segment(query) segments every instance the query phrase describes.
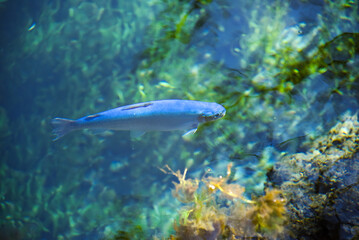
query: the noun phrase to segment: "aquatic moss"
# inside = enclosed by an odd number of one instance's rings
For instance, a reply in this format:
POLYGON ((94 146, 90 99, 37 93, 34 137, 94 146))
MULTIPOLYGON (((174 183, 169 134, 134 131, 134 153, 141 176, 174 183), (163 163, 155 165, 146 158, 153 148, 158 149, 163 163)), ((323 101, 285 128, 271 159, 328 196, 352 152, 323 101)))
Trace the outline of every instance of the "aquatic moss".
MULTIPOLYGON (((285 214, 286 211, 285 206, 285 199, 281 195, 283 191, 276 189, 271 190, 266 190, 266 194, 256 200, 255 206, 249 216, 255 226, 255 230, 258 232, 263 233, 264 237, 267 234, 281 234, 284 230, 284 223, 286 219, 285 214)), ((273 235, 271 236, 277 239, 277 236, 273 235)))
POLYGON ((167 169, 160 169, 162 172, 167 173, 167 171, 170 171, 170 173, 177 177, 179 181, 179 183, 174 182, 172 183, 176 186, 172 193, 174 197, 180 201, 180 202, 185 203, 192 202, 195 198, 194 194, 197 190, 199 186, 199 181, 197 180, 187 179, 186 181, 185 177, 186 179, 187 168, 182 175, 179 169, 177 172, 173 172, 172 169, 171 170, 167 164, 165 167, 167 169))

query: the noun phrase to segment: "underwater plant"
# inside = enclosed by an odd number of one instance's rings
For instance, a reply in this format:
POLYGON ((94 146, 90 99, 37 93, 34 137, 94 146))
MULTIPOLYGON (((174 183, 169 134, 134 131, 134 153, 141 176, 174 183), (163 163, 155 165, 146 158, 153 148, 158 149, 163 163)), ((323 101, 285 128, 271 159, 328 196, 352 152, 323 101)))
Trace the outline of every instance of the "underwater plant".
POLYGON ((165 173, 175 175, 178 179, 179 183, 174 182, 175 188, 173 191, 173 196, 185 204, 179 211, 179 220, 174 222, 174 229, 177 235, 172 235, 170 239, 232 239, 252 237, 271 239, 276 239, 285 235, 284 227, 286 220, 286 210, 285 206, 286 202, 282 195, 282 191, 277 189, 267 189, 264 196, 255 197, 251 200, 244 197, 243 195, 245 188, 235 183, 227 183, 231 174, 231 163, 227 168, 227 175, 223 177, 204 176, 200 179, 185 179, 187 168, 182 175, 179 171, 175 172, 167 165, 161 170, 165 173))
POLYGON ((163 173, 168 173, 168 171, 175 176, 176 176, 179 181, 179 183, 173 182, 175 186, 175 188, 172 192, 173 196, 181 202, 184 203, 188 203, 193 201, 195 197, 194 194, 197 190, 199 186, 199 181, 196 179, 184 179, 186 178, 187 168, 182 175, 180 171, 175 172, 167 165, 166 164, 165 169, 160 169, 163 173))
POLYGON ((273 237, 277 239, 277 236, 272 234, 279 234, 283 232, 284 228, 284 223, 286 219, 285 214, 286 211, 285 206, 285 199, 281 195, 284 193, 278 189, 270 189, 272 190, 267 189, 265 195, 255 200, 255 205, 249 214, 249 218, 251 218, 257 232, 262 233, 264 237, 268 234, 273 237))
MULTIPOLYGON (((24 16, 22 20, 4 21, 6 28, 3 51, 1 70, 5 69, 0 97, 1 104, 0 111, 1 159, 0 178, 1 234, 12 231, 23 239, 60 239, 93 237, 94 233, 111 237, 141 239, 157 236, 164 238, 175 231, 178 238, 229 238, 233 237, 280 238, 285 232, 285 201, 282 196, 306 201, 302 209, 315 209, 302 218, 299 214, 300 222, 311 228, 315 214, 326 212, 315 219, 325 222, 325 216, 342 216, 336 223, 345 232, 358 224, 351 216, 356 210, 350 201, 357 192, 355 151, 357 142, 345 127, 340 130, 342 137, 333 134, 333 141, 324 142, 312 154, 330 156, 335 163, 328 165, 327 159, 318 158, 313 165, 311 154, 296 155, 291 164, 297 166, 308 160, 304 172, 315 165, 324 170, 324 176, 318 177, 323 171, 315 171, 306 179, 298 173, 293 173, 293 182, 299 178, 298 184, 310 185, 316 191, 309 200, 303 190, 293 197, 285 189, 302 189, 294 183, 279 189, 263 189, 267 171, 286 152, 296 152, 300 145, 297 136, 320 135, 347 106, 357 109, 358 73, 358 5, 354 0, 327 1, 315 6, 317 10, 307 19, 300 18, 302 14, 292 9, 292 4, 310 8, 309 1, 250 1, 208 0, 182 1, 164 0, 136 1, 112 0, 66 1, 56 0, 16 5, 16 11, 24 16), (140 141, 131 141, 127 134, 116 134, 105 139, 98 135, 85 134, 55 144, 51 143, 49 120, 55 115, 61 114, 75 117, 130 103, 167 98, 176 98, 219 102, 229 110, 224 121, 213 123, 213 128, 201 128, 193 139, 186 141, 175 135, 155 134, 145 137, 140 141), (210 166, 217 171, 232 160, 235 164, 229 176, 221 177, 213 175, 186 179, 188 173, 166 171, 178 177, 179 181, 170 195, 167 184, 151 170, 168 163, 174 169, 196 168, 201 169, 210 166), (335 146, 341 147, 345 157, 338 160, 331 152, 335 146), (180 204, 185 204, 173 230, 172 223, 180 204), (337 187, 335 192, 326 192, 337 187)), ((0 1, 1 13, 8 13, 7 7, 14 1, 0 1)), ((292 170, 283 166, 280 177, 286 177, 292 170)), ((295 212, 296 206, 289 205, 290 211, 295 212)), ((290 217, 289 224, 296 221, 290 217)))

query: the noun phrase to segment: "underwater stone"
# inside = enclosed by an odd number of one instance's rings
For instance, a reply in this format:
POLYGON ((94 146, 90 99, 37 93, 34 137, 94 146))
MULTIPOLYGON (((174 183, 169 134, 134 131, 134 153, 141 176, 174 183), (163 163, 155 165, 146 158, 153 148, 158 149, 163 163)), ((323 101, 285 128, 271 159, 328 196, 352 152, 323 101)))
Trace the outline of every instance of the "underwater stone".
POLYGON ((311 144, 312 147, 305 153, 299 153, 283 157, 274 167, 272 172, 268 174, 269 180, 272 184, 280 187, 287 199, 287 206, 289 217, 288 229, 291 233, 292 239, 356 239, 359 235, 359 173, 359 124, 357 119, 357 115, 351 116, 347 113, 340 122, 330 130, 328 135, 319 138, 311 144))

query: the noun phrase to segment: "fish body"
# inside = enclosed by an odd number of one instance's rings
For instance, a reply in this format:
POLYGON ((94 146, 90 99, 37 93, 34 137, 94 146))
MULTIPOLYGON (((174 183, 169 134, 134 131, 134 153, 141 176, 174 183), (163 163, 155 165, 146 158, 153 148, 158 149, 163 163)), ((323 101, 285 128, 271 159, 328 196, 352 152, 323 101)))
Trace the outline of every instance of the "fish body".
POLYGON ((224 107, 216 103, 187 100, 174 100, 160 100, 134 104, 120 107, 83 117, 76 120, 61 118, 54 118, 52 121, 54 128, 53 132, 56 136, 54 140, 58 139, 70 132, 76 130, 87 129, 110 130, 127 130, 142 133, 149 131, 161 131, 188 130, 195 131, 200 123, 211 121, 215 120, 224 116, 226 111, 224 107))

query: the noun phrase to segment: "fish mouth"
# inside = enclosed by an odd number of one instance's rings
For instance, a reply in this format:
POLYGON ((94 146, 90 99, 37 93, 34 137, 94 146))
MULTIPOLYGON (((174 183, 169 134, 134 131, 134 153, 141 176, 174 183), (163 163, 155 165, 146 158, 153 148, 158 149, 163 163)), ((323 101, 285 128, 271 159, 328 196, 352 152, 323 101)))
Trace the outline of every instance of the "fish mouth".
POLYGON ((208 113, 204 113, 199 116, 198 117, 198 121, 201 122, 208 122, 216 120, 221 118, 225 116, 226 112, 226 109, 222 106, 218 104, 217 108, 212 111, 208 113))
POLYGON ((225 108, 224 110, 212 116, 212 120, 216 120, 225 116, 226 112, 225 108))
POLYGON ((221 118, 225 116, 226 114, 226 110, 223 106, 221 110, 217 115, 216 113, 217 118, 221 118))

